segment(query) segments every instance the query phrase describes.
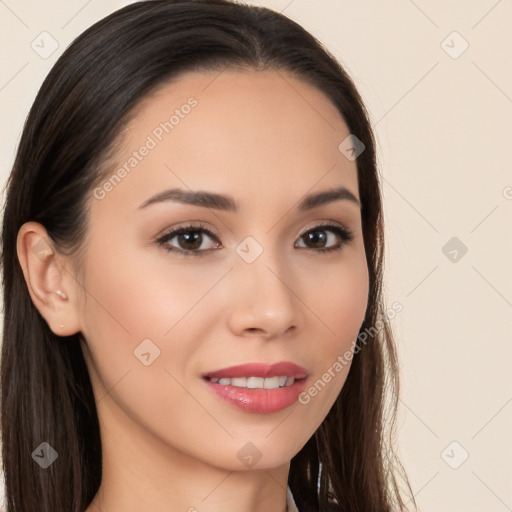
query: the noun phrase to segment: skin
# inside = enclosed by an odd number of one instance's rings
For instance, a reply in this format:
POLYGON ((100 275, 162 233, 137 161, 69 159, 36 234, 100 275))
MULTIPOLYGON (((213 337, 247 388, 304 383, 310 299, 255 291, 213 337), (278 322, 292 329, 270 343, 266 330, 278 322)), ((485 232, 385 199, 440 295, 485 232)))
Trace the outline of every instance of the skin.
MULTIPOLYGON (((124 164, 160 123, 193 96, 199 102, 103 200, 91 197, 87 247, 79 274, 73 274, 71 258, 58 253, 41 225, 30 221, 19 230, 18 253, 32 299, 54 333, 64 336, 82 332, 82 346, 96 398, 103 448, 103 478, 100 490, 86 512, 240 511, 251 512, 285 511, 289 463, 322 422, 342 388, 350 367, 350 362, 306 406, 298 402, 280 412, 265 414, 244 412, 218 399, 206 387, 200 375, 207 371, 250 362, 290 361, 307 368, 310 386, 347 350, 352 350, 367 307, 368 277, 359 204, 342 199, 302 213, 295 208, 304 195, 345 185, 359 200, 356 162, 346 158, 337 148, 350 132, 334 105, 318 90, 284 72, 268 70, 186 74, 146 98, 125 131, 113 170, 124 164), (229 194, 240 203, 238 214, 169 201, 137 209, 151 195, 173 187, 229 194), (190 222, 203 225, 217 236, 221 247, 205 233, 199 250, 211 250, 203 256, 179 256, 154 243, 157 236, 190 222), (345 242, 328 229, 326 247, 343 243, 341 251, 322 253, 300 236, 326 221, 341 223, 353 232, 353 240, 345 242), (148 337, 160 349, 160 356, 146 367, 133 354, 139 344, 148 337), (261 255, 249 265, 234 249, 249 235, 264 249, 261 255), (236 455, 250 441, 262 455, 257 464, 248 468, 236 455), (36 257, 35 244, 46 244, 49 249, 47 257, 36 257)), ((186 250, 176 237, 166 245, 186 250)))

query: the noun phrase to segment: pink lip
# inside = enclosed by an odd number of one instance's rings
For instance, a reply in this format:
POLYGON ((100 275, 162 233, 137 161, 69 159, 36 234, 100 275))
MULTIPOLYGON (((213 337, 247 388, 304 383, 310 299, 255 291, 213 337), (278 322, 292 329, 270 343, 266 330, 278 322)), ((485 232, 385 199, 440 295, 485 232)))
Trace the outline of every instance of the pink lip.
POLYGON ((203 377, 218 378, 225 378, 248 377, 252 376, 265 378, 267 377, 282 376, 293 377, 296 379, 304 378, 307 374, 307 370, 300 366, 290 362, 281 362, 270 365, 262 363, 250 363, 242 365, 234 366, 214 371, 203 374, 203 377))
POLYGON ((296 402, 305 385, 307 373, 306 369, 293 363, 281 362, 272 365, 257 363, 253 363, 231 367, 207 373, 203 375, 204 382, 213 393, 222 400, 246 412, 259 413, 272 413, 282 410, 296 402), (291 386, 274 389, 245 388, 211 382, 208 378, 221 378, 250 377, 262 377, 287 376, 297 379, 291 386))

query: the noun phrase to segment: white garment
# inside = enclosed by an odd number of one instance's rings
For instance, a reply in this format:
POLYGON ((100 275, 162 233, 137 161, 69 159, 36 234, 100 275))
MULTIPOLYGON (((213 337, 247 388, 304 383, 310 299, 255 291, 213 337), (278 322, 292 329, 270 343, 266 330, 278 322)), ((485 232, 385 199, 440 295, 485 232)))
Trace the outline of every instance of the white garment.
POLYGON ((287 490, 287 512, 299 512, 294 500, 290 487, 288 485, 287 490))

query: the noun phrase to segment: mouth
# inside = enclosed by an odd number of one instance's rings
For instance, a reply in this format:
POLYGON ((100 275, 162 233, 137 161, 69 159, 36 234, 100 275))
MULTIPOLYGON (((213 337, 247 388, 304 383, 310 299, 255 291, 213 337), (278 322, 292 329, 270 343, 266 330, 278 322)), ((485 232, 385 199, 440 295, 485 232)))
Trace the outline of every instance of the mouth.
POLYGON ((281 362, 271 365, 260 363, 252 363, 216 370, 203 374, 202 378, 216 397, 246 412, 261 413, 270 413, 279 411, 291 405, 297 401, 298 396, 304 388, 308 373, 306 369, 293 363, 287 362, 281 362))

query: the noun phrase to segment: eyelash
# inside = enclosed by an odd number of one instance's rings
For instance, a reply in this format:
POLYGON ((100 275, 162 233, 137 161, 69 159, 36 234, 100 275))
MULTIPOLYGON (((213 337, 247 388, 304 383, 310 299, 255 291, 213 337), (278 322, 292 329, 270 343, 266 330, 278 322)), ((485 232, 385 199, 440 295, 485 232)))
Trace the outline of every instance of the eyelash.
MULTIPOLYGON (((199 224, 198 226, 190 225, 182 226, 171 231, 163 235, 156 240, 156 243, 164 248, 167 252, 186 257, 191 256, 204 256, 211 251, 216 249, 211 249, 195 251, 187 251, 166 245, 167 242, 182 234, 190 232, 200 232, 205 233, 210 237, 218 241, 218 237, 203 225, 199 224)), ((353 240, 353 234, 349 229, 342 225, 334 222, 326 222, 308 229, 299 236, 299 240, 308 233, 322 230, 331 231, 335 233, 342 241, 340 245, 328 248, 310 249, 315 252, 326 253, 334 251, 339 251, 343 248, 345 244, 353 240)))

